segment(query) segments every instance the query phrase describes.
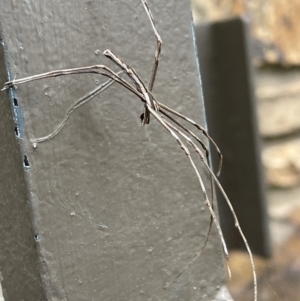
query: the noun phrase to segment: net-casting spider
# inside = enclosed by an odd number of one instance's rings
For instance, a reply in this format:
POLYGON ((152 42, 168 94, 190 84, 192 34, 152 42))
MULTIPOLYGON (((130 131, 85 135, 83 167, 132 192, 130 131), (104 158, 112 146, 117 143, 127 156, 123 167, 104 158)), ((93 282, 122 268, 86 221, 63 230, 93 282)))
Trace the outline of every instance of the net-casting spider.
POLYGON ((254 300, 257 301, 257 283, 254 263, 251 251, 247 241, 242 231, 235 213, 227 196, 211 168, 209 164, 209 151, 207 147, 196 134, 179 121, 178 119, 185 121, 200 130, 209 140, 213 145, 219 156, 219 167, 217 175, 220 173, 222 165, 222 156, 219 148, 207 132, 206 129, 189 118, 158 101, 152 92, 158 68, 162 45, 162 40, 156 28, 152 14, 146 0, 141 0, 143 6, 149 19, 156 38, 157 43, 154 61, 148 86, 145 84, 133 68, 123 61, 109 49, 105 50, 103 54, 122 70, 118 74, 104 65, 98 65, 53 71, 20 79, 15 79, 5 83, 3 90, 14 87, 19 84, 41 79, 65 75, 89 73, 100 74, 109 78, 109 80, 98 88, 94 90, 74 104, 68 112, 65 118, 54 132, 47 136, 33 140, 34 143, 38 143, 43 142, 52 138, 62 129, 70 115, 74 110, 107 88, 115 81, 137 96, 144 104, 144 110, 140 117, 142 126, 149 124, 151 115, 167 130, 176 141, 187 157, 197 176, 205 202, 211 214, 211 221, 204 245, 201 250, 193 260, 178 274, 176 278, 180 276, 200 255, 208 239, 212 222, 214 222, 221 240, 226 259, 228 262, 228 252, 221 228, 215 212, 212 200, 209 199, 204 183, 187 146, 188 144, 197 153, 205 168, 209 172, 211 179, 211 183, 215 183, 223 194, 235 220, 235 225, 238 229, 248 251, 252 267, 254 282, 254 300), (123 72, 128 76, 132 83, 129 82, 121 77, 123 72), (201 148, 196 144, 200 144, 201 148))

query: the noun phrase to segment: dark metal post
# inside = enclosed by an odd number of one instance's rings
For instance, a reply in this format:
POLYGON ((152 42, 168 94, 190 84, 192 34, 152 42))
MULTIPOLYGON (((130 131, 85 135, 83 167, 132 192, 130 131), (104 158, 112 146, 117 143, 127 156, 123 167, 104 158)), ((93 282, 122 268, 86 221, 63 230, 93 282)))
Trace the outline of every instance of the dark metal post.
MULTIPOLYGON (((247 24, 243 19, 237 18, 231 20, 202 24, 197 26, 196 33, 205 104, 209 131, 221 149, 224 156, 224 165, 220 180, 232 203, 238 216, 241 226, 254 253, 263 256, 269 256, 271 252, 266 207, 265 189, 262 172, 259 137, 257 126, 251 67, 249 60, 249 48, 247 24)), ((232 249, 244 247, 240 236, 234 226, 231 214, 221 195, 218 195, 218 201, 221 223, 228 246, 232 249)), ((218 158, 214 157, 215 166, 218 158)))

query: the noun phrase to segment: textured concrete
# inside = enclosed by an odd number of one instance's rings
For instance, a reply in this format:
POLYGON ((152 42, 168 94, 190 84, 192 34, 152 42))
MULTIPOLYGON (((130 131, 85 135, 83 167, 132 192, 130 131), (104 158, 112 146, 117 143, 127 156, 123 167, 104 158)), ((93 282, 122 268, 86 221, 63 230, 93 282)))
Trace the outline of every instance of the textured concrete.
MULTIPOLYGON (((209 214, 204 205, 202 195, 194 173, 187 160, 175 141, 166 133, 154 119, 148 127, 140 127, 139 122, 142 106, 139 100, 121 87, 115 85, 74 112, 63 130, 54 138, 33 148, 30 139, 50 134, 64 117, 69 107, 84 95, 106 80, 99 76, 83 75, 39 81, 19 86, 16 92, 25 121, 24 133, 20 122, 20 135, 24 134, 23 150, 30 164, 29 176, 30 202, 33 209, 34 230, 40 261, 40 271, 47 300, 200 300, 211 300, 216 295, 224 274, 219 239, 214 231, 202 257, 167 290, 162 289, 194 256, 203 244, 209 221, 209 214)), ((51 70, 105 63, 112 66, 101 54, 108 47, 132 65, 143 79, 148 80, 154 56, 156 42, 150 25, 140 1, 27 1, 15 1, 1 0, 1 19, 11 76, 23 77, 51 70)), ((163 2, 157 0, 149 1, 163 42, 162 56, 154 92, 159 100, 204 124, 203 111, 199 78, 192 36, 190 4, 188 0, 163 2)), ((5 278, 2 286, 6 291, 5 278)), ((25 296, 23 300, 34 300, 25 296)))

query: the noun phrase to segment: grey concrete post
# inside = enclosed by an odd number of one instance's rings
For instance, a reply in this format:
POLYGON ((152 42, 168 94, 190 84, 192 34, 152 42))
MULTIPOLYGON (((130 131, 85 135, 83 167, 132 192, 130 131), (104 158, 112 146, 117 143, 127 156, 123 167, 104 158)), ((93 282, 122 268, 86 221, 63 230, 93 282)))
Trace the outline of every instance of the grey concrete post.
MULTIPOLYGON (((12 119, 1 127, 8 138, 2 139, 1 154, 15 166, 8 175, 1 169, 1 191, 18 176, 23 183, 26 176, 27 196, 24 185, 18 184, 1 201, 1 234, 7 247, 19 245, 19 235, 25 241, 17 253, 10 253, 0 248, 0 264, 5 301, 26 300, 189 300, 212 300, 216 295, 224 275, 219 239, 214 231, 203 256, 165 291, 163 286, 176 276, 201 248, 208 228, 209 214, 205 207, 197 180, 187 160, 175 141, 152 119, 150 126, 140 127, 139 117, 143 107, 139 100, 116 84, 74 112, 61 132, 52 139, 34 147, 30 140, 50 134, 63 119, 69 108, 80 98, 107 79, 94 75, 82 75, 43 80, 22 85, 7 94, 1 93, 1 101, 8 115, 8 102, 15 98, 18 103, 19 117, 17 121, 19 147, 13 138, 15 134, 12 119), (23 257, 29 264, 21 268, 14 260, 23 257), (3 208, 19 214, 7 217, 3 208), (32 219, 24 206, 27 200, 32 219), (23 169, 21 160, 25 155, 27 159, 23 169), (32 287, 32 295, 27 295, 25 290, 32 287), (11 276, 22 272, 19 279, 11 276), (8 228, 3 227, 3 218, 8 228)), ((142 78, 148 81, 156 43, 151 27, 140 1, 79 1, 15 1, 1 0, 2 36, 9 76, 23 77, 52 70, 99 64, 106 64, 117 69, 100 54, 108 47, 135 68, 142 78)), ((205 124, 202 97, 192 35, 190 5, 189 1, 156 1, 148 1, 163 39, 163 51, 154 92, 160 101, 205 124)), ((2 61, 2 81, 5 74, 2 61)))

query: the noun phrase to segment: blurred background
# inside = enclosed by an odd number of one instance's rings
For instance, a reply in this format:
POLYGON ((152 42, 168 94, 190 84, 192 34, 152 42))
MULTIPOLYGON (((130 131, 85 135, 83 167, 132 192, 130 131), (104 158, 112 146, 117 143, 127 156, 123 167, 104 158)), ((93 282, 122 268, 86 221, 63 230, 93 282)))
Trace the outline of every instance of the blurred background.
MULTIPOLYGON (((195 24, 213 24, 240 17, 249 28, 249 48, 250 76, 253 81, 253 95, 258 118, 258 134, 260 142, 262 168, 265 181, 267 219, 270 231, 270 254, 265 256, 255 255, 258 277, 260 301, 279 300, 291 301, 300 300, 300 67, 300 1, 294 0, 287 1, 281 0, 192 0, 193 16, 195 24)), ((231 293, 234 300, 253 300, 252 276, 248 258, 246 253, 232 248, 231 253, 230 265, 233 273, 233 279, 228 284, 231 293)), ((234 43, 236 36, 226 37, 234 43)), ((205 77, 201 69, 201 77, 205 77)))

